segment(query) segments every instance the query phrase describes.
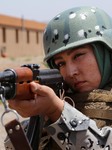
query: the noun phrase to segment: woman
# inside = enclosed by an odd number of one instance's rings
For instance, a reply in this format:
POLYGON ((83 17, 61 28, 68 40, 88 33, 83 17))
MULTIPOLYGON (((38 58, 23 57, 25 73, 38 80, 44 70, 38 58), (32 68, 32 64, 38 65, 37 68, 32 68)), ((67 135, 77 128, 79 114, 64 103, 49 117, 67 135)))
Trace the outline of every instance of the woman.
POLYGON ((59 14, 50 21, 45 31, 44 36, 44 40, 45 60, 51 68, 58 68, 60 72, 68 86, 68 89, 66 93, 67 97, 58 97, 51 88, 43 85, 40 85, 34 82, 31 83, 31 89, 36 98, 29 101, 25 100, 21 101, 17 100, 9 100, 9 106, 17 111, 21 116, 26 117, 37 115, 41 115, 44 116, 46 123, 45 128, 55 142, 60 146, 55 149, 79 150, 84 149, 93 150, 112 149, 112 144, 111 140, 112 136, 112 127, 108 127, 112 125, 112 108, 111 87, 112 79, 111 81, 112 71, 111 57, 112 51, 112 20, 104 11, 94 7, 80 7, 67 10, 59 14))

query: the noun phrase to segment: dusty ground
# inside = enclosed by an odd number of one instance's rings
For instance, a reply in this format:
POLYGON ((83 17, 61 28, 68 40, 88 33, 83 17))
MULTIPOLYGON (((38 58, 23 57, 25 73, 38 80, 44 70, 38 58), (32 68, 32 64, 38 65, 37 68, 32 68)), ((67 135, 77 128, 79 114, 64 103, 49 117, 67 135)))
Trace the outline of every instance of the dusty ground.
MULTIPOLYGON (((15 68, 19 67, 24 64, 28 64, 32 63, 33 64, 39 64, 41 69, 44 69, 45 67, 45 66, 43 62, 43 58, 41 57, 32 57, 16 58, 1 58, 0 56, 0 72, 4 70, 4 69, 15 68)), ((6 132, 4 128, 1 123, 1 120, 0 122, 0 150, 5 150, 4 147, 4 140, 6 137, 6 132)), ((5 121, 7 121, 7 122, 11 120, 12 118, 12 114, 10 113, 6 115, 5 121)), ((0 118, 4 111, 4 108, 2 104, 0 102, 0 118)), ((22 120, 25 118, 21 118, 20 116, 20 120, 22 120)))
POLYGON ((0 57, 0 71, 3 71, 3 69, 12 68, 18 67, 25 64, 39 64, 41 68, 45 68, 45 64, 43 62, 43 57, 38 56, 40 57, 29 57, 25 56, 27 57, 21 57, 17 58, 19 57, 13 58, 7 58, 9 57, 5 58, 0 57))

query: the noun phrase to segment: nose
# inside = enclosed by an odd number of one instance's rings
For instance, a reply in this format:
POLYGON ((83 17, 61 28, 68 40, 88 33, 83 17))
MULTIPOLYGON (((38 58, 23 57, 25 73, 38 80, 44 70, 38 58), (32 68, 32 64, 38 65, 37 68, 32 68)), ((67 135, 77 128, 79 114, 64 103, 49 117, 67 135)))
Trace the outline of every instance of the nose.
POLYGON ((66 73, 67 77, 73 78, 74 76, 78 74, 78 68, 76 64, 72 63, 68 63, 66 66, 66 73))

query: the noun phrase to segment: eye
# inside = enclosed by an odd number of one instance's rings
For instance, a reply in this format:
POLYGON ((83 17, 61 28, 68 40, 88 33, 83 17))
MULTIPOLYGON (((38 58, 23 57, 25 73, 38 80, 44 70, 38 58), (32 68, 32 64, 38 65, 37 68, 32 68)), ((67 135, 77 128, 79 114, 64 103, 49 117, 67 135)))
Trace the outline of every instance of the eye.
POLYGON ((76 55, 75 53, 74 59, 77 59, 84 55, 86 53, 77 53, 76 55))
POLYGON ((55 63, 57 68, 59 69, 65 65, 65 62, 57 62, 55 63))

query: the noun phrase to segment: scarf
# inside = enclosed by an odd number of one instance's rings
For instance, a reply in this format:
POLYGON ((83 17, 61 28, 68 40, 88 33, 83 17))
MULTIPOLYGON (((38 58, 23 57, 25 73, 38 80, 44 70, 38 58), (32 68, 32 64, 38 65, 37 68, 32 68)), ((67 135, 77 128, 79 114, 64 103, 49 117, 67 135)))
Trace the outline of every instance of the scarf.
POLYGON ((94 51, 94 52, 98 65, 101 75, 101 82, 99 86, 99 88, 103 89, 106 85, 107 87, 107 83, 111 82, 112 84, 111 76, 112 78, 112 53, 107 47, 100 43, 94 43, 92 44, 94 51))

